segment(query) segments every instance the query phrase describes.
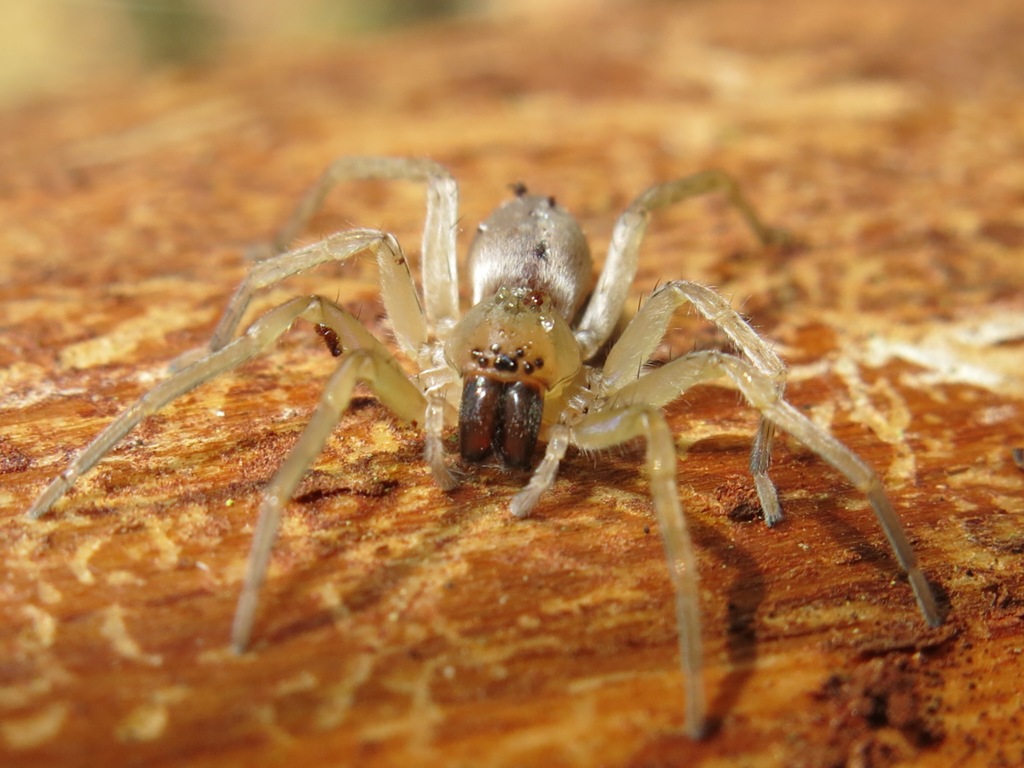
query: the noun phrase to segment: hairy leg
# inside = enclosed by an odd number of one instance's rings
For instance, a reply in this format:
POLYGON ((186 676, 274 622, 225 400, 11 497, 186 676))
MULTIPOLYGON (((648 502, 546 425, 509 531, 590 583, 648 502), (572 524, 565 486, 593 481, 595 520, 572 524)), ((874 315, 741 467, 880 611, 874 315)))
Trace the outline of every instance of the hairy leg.
POLYGON ((458 209, 458 187, 450 172, 438 163, 422 158, 384 157, 342 157, 332 163, 298 204, 289 220, 273 241, 272 247, 276 253, 284 252, 322 206, 326 197, 335 186, 344 181, 367 179, 404 180, 427 183, 426 217, 423 234, 421 255, 424 301, 428 321, 444 333, 458 320, 458 278, 456 260, 456 240, 458 209))
POLYGON ((702 649, 696 557, 681 506, 676 481, 676 454, 673 436, 659 409, 637 405, 612 411, 600 411, 589 415, 571 429, 570 439, 573 444, 585 450, 603 449, 640 437, 646 439, 648 478, 675 594, 681 663, 687 696, 686 730, 692 738, 700 738, 704 731, 706 705, 702 675, 702 649))
POLYGON ((783 238, 780 232, 764 225, 731 176, 721 171, 712 170, 698 173, 654 186, 641 193, 620 216, 615 225, 605 264, 595 289, 577 329, 576 334, 584 353, 584 359, 591 358, 607 340, 617 324, 637 271, 639 249, 652 213, 657 210, 694 197, 714 192, 722 192, 743 217, 763 245, 783 238))
POLYGON ((513 515, 520 518, 528 516, 543 494, 552 486, 557 475, 558 468, 568 448, 570 433, 568 427, 560 424, 551 427, 548 434, 548 440, 543 459, 534 471, 529 482, 512 500, 510 508, 513 515))
POLYGON ((906 571, 919 608, 926 622, 936 627, 941 621, 933 592, 919 567, 913 548, 877 474, 854 453, 830 434, 812 422, 782 398, 773 380, 765 376, 747 360, 717 352, 701 352, 679 358, 621 389, 613 402, 616 406, 639 407, 643 404, 668 402, 695 384, 725 376, 732 380, 750 404, 759 410, 765 418, 813 451, 845 476, 860 491, 865 494, 900 566, 906 571))
MULTIPOLYGON (((762 378, 769 379, 780 397, 784 389, 785 371, 783 363, 771 348, 729 304, 724 298, 710 288, 688 281, 679 280, 667 283, 648 300, 633 319, 610 351, 602 375, 603 393, 613 394, 638 378, 644 365, 662 338, 676 310, 685 304, 691 305, 706 319, 725 333, 743 357, 750 361, 762 378)), ((751 452, 750 467, 766 522, 770 526, 779 521, 782 515, 776 490, 768 475, 774 427, 768 419, 762 418, 751 452)), ((667 391, 663 395, 668 399, 651 403, 660 406, 676 397, 667 391)))
POLYGON ((424 397, 394 363, 390 355, 378 349, 356 349, 346 355, 326 386, 319 405, 299 439, 264 491, 260 507, 242 590, 240 595, 232 628, 231 643, 236 653, 244 651, 249 642, 258 603, 259 592, 264 582, 274 541, 279 528, 282 512, 308 468, 321 452, 330 434, 349 405, 355 384, 365 382, 387 407, 402 419, 414 422, 422 419, 424 411, 424 397))
POLYGON ((209 348, 215 351, 226 345, 234 335, 253 296, 258 290, 271 286, 289 277, 329 261, 343 262, 367 250, 375 256, 378 264, 382 298, 397 339, 403 350, 415 360, 427 338, 427 325, 405 257, 398 243, 392 235, 373 230, 356 229, 337 233, 317 243, 280 254, 254 264, 233 295, 209 343, 209 348))
POLYGON ((357 320, 338 306, 321 297, 301 297, 289 301, 261 316, 244 335, 165 379, 118 416, 73 460, 72 464, 50 483, 28 511, 27 516, 34 519, 41 517, 59 500, 82 474, 92 468, 126 435, 145 418, 157 412, 175 399, 224 372, 236 367, 268 347, 300 317, 330 328, 336 335, 341 346, 346 349, 373 349, 384 355, 388 354, 378 340, 357 320))

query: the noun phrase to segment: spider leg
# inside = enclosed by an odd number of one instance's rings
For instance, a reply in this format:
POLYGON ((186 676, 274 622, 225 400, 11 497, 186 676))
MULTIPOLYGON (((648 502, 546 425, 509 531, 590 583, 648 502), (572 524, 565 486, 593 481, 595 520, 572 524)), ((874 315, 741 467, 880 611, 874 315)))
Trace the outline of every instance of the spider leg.
MULTIPOLYGON (((71 464, 47 486, 25 515, 35 520, 46 513, 72 486, 79 477, 94 466, 143 419, 157 412, 175 399, 224 372, 236 367, 269 346, 300 317, 328 326, 336 333, 340 343, 346 349, 362 348, 376 350, 386 355, 386 350, 376 338, 352 316, 326 299, 314 296, 293 299, 266 313, 254 322, 245 334, 187 367, 170 375, 118 416, 73 460, 71 464)), ((421 402, 422 397, 413 385, 409 384, 421 402)))
POLYGON ((604 449, 642 436, 646 441, 648 474, 654 506, 658 520, 675 595, 681 664, 687 697, 686 729, 692 738, 699 738, 704 731, 706 706, 702 676, 702 645, 700 629, 697 563, 690 536, 682 510, 676 483, 676 450, 672 433, 664 417, 657 408, 637 404, 611 411, 603 410, 592 413, 570 429, 570 441, 581 449, 604 449))
POLYGON ((763 416, 817 454, 845 476, 860 491, 865 494, 900 566, 906 571, 919 608, 929 626, 938 626, 941 622, 933 592, 919 567, 911 544, 877 474, 854 453, 829 433, 815 424, 782 398, 775 382, 746 360, 715 351, 689 354, 651 372, 618 391, 613 404, 631 407, 668 402, 690 386, 707 380, 726 376, 733 381, 750 404, 759 410, 763 416))
MULTIPOLYGON (((397 241, 392 235, 374 230, 356 229, 336 233, 317 243, 271 257, 256 263, 236 291, 223 315, 210 343, 210 349, 217 350, 229 342, 255 291, 279 282, 287 277, 328 261, 343 261, 368 250, 375 255, 378 265, 381 293, 391 326, 402 350, 424 370, 436 365, 436 345, 430 344, 426 317, 420 303, 405 255, 397 241)), ((425 453, 435 479, 442 488, 450 489, 456 485, 456 480, 444 461, 443 438, 444 413, 447 406, 446 393, 450 380, 446 379, 427 394, 427 413, 424 423, 426 434, 425 453)))
POLYGON ((326 441, 350 403, 355 384, 365 382, 385 405, 403 420, 414 422, 422 420, 425 406, 423 395, 403 374, 390 354, 379 348, 365 348, 346 353, 338 368, 328 381, 319 405, 297 442, 264 491, 241 592, 232 626, 231 643, 235 652, 242 653, 249 643, 260 591, 266 576, 273 544, 279 528, 282 512, 310 465, 322 451, 326 441))
POLYGON ((547 444, 544 456, 525 487, 516 494, 509 507, 513 515, 519 518, 527 517, 541 497, 554 483, 560 463, 564 457, 569 444, 569 428, 559 423, 550 428, 547 438, 547 444))
POLYGON ((344 181, 368 179, 399 180, 427 182, 426 219, 423 232, 421 257, 423 293, 428 320, 440 329, 448 329, 458 320, 458 277, 456 261, 456 240, 458 205, 458 185, 446 168, 428 159, 392 157, 343 157, 333 161, 296 207, 288 221, 272 242, 273 253, 284 253, 323 205, 325 198, 336 185, 344 181))
POLYGON ((392 235, 375 230, 353 229, 334 234, 321 241, 265 259, 254 264, 233 295, 221 318, 208 346, 213 352, 226 345, 234 335, 253 296, 258 290, 275 284, 289 277, 329 261, 343 262, 367 250, 375 255, 378 263, 382 296, 395 336, 404 352, 416 359, 427 339, 427 324, 405 256, 397 241, 392 235))
POLYGON ((722 192, 743 217, 763 245, 783 238, 781 233, 763 224, 751 205, 742 194, 736 181, 723 171, 710 170, 654 186, 641 193, 619 217, 615 225, 604 266, 593 294, 579 323, 576 334, 583 350, 584 359, 590 359, 609 338, 619 319, 637 271, 639 249, 653 211, 694 197, 713 192, 722 192))
POLYGON ((314 296, 295 298, 264 314, 240 337, 167 378, 120 415, 43 491, 26 515, 34 520, 47 512, 84 472, 88 471, 146 416, 152 415, 178 397, 251 358, 274 342, 300 317, 332 330, 338 348, 344 350, 341 364, 329 380, 319 406, 298 441, 264 492, 249 560, 232 632, 232 645, 238 652, 244 649, 250 635, 259 592, 266 573, 271 548, 278 528, 282 509, 349 404, 355 384, 363 380, 398 417, 411 422, 422 422, 427 400, 407 378, 391 354, 355 317, 325 298, 314 296))
POLYGON ((424 419, 425 444, 424 449, 424 458, 431 470, 433 478, 442 490, 451 490, 459 484, 459 479, 446 462, 443 440, 443 431, 446 420, 446 414, 450 414, 449 421, 457 421, 457 415, 446 397, 447 384, 441 384, 427 389, 424 419))
MULTIPOLYGON (((688 281, 668 282, 648 300, 629 324, 608 354, 602 376, 605 393, 614 393, 636 380, 637 373, 649 358, 664 335, 674 313, 683 304, 689 303, 707 320, 722 330, 763 379, 770 381, 780 398, 784 389, 785 371, 783 363, 771 348, 729 304, 723 297, 707 287, 688 281)), ((769 419, 762 417, 750 455, 750 467, 766 522, 771 527, 783 517, 776 490, 768 475, 774 427, 769 419)), ((674 394, 656 404, 664 404, 679 394, 674 394)))

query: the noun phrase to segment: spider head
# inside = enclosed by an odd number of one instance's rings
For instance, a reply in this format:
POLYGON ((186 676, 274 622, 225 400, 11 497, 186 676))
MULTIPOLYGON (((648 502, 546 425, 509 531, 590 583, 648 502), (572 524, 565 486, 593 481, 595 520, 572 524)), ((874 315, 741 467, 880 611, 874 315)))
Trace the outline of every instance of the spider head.
POLYGON ((551 298, 545 293, 531 288, 501 288, 470 310, 457 325, 444 348, 450 365, 460 372, 464 383, 459 417, 461 454, 466 461, 481 461, 493 452, 506 466, 524 468, 530 466, 541 425, 545 398, 556 392, 579 371, 582 363, 580 349, 567 322, 553 306, 551 298))

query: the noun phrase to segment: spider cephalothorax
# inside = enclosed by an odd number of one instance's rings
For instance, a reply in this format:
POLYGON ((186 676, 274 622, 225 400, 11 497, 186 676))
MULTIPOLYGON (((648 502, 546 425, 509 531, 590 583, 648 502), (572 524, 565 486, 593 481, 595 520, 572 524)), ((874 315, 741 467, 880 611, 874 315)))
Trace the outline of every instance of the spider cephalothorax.
POLYGON ((554 393, 580 370, 582 361, 570 327, 547 293, 535 288, 525 286, 514 288, 502 287, 472 308, 456 327, 446 346, 446 354, 450 364, 458 369, 463 381, 459 418, 460 449, 462 457, 469 461, 481 461, 492 452, 508 467, 527 468, 532 464, 535 447, 541 426, 545 400, 555 403, 554 393))
POLYGON ((597 354, 611 339, 636 273, 640 243, 652 211, 707 191, 722 191, 763 242, 773 239, 727 174, 709 171, 651 187, 635 199, 617 221, 603 270, 591 292, 590 250, 576 221, 551 198, 527 194, 525 186, 481 224, 467 258, 473 305, 460 319, 456 257, 457 187, 449 172, 432 161, 395 158, 344 158, 331 165, 275 241, 274 254, 255 264, 232 298, 208 346, 112 422, 38 498, 27 514, 39 518, 134 426, 179 395, 260 353, 301 317, 312 322, 338 362, 320 404, 297 443, 265 490, 230 640, 239 653, 247 647, 281 512, 350 401, 355 384, 365 382, 397 417, 424 426, 426 460, 438 484, 447 490, 457 483, 441 441, 445 425, 458 421, 461 459, 472 464, 493 456, 509 467, 534 468, 528 484, 510 501, 511 512, 525 517, 553 483, 568 446, 597 451, 638 437, 646 441, 648 477, 675 593, 681 662, 686 683, 688 732, 700 736, 705 718, 696 562, 677 492, 675 442, 660 408, 698 383, 725 378, 762 416, 751 453, 750 468, 767 524, 781 520, 781 509, 767 469, 775 427, 782 428, 844 474, 867 497, 909 580, 925 620, 935 626, 940 620, 932 591, 917 565, 914 552, 876 474, 853 453, 783 399, 784 366, 768 344, 713 290, 686 280, 669 281, 650 297, 597 364, 597 354), (286 248, 338 181, 356 178, 398 178, 426 181, 428 190, 422 253, 422 282, 418 290, 396 238, 384 232, 355 228, 293 251, 286 248), (344 261, 364 251, 376 256, 382 297, 399 348, 420 370, 408 379, 390 351, 343 307, 321 296, 297 297, 265 313, 240 336, 237 330, 253 292, 325 261, 344 261), (677 310, 687 303, 728 337, 738 353, 694 352, 657 367, 646 366, 677 310), (535 456, 538 440, 547 442, 538 463, 535 456))

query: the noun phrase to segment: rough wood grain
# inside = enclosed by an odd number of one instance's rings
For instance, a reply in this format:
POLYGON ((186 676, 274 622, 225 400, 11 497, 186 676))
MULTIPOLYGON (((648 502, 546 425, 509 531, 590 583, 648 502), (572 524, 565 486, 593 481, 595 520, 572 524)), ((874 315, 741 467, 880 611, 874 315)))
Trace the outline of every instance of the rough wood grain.
MULTIPOLYGON (((789 0, 758 6, 741 2, 608 5, 508 24, 485 18, 330 50, 242 51, 204 71, 107 84, 5 113, 0 185, 0 760, 6 765, 808 765, 1020 765, 1024 760, 1021 715, 1024 672, 1024 474, 1010 452, 1024 443, 1024 107, 1023 14, 1018 3, 989 0, 962 7, 869 0, 850 7, 789 0), (512 521, 504 506, 523 478, 483 470, 450 495, 435 489, 420 458, 421 434, 393 422, 370 396, 359 399, 289 508, 250 654, 233 657, 226 640, 259 493, 308 416, 333 361, 309 328, 297 328, 271 353, 187 397, 137 430, 43 522, 19 517, 33 497, 112 416, 161 376, 169 359, 203 342, 245 267, 245 245, 269 238, 299 195, 333 156, 372 153, 429 155, 450 165, 462 183, 466 232, 519 181, 553 194, 580 216, 600 255, 618 210, 649 183, 713 166, 736 173, 768 219, 798 234, 795 248, 760 251, 720 200, 697 202, 658 218, 644 249, 637 299, 661 280, 684 276, 718 286, 777 346, 793 369, 788 396, 880 470, 949 614, 945 626, 928 631, 862 499, 811 454, 782 439, 773 469, 788 517, 773 531, 754 518, 745 451, 756 420, 731 391, 703 388, 669 410, 680 437, 680 489, 699 548, 713 736, 695 744, 680 734, 683 708, 671 597, 637 448, 596 456, 570 455, 555 489, 529 521, 512 521)), ((391 228, 411 248, 423 213, 415 185, 346 186, 314 224, 320 234, 354 223, 391 228)), ((305 275, 270 293, 264 304, 310 290, 338 297, 384 333, 371 265, 305 275)), ((716 342, 706 329, 683 315, 666 355, 716 342)))

